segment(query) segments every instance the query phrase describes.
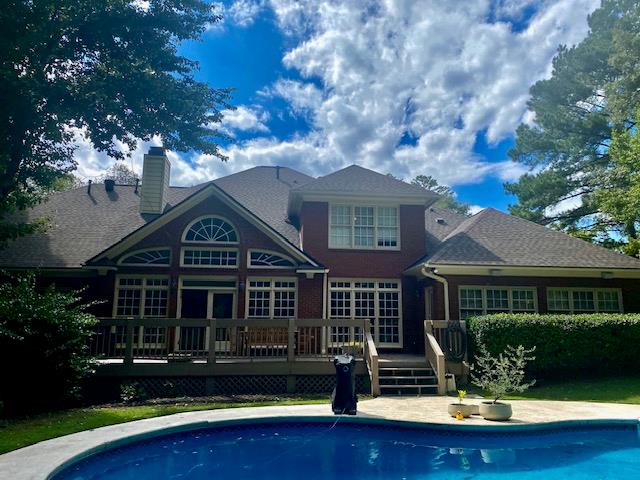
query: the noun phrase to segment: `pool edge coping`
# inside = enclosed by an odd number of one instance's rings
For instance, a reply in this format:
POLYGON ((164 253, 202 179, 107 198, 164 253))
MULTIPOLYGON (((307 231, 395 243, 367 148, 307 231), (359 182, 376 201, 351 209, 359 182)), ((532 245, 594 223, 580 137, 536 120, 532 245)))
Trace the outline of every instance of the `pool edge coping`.
POLYGON ((203 420, 176 425, 162 427, 106 441, 72 456, 51 469, 43 479, 48 480, 53 480, 55 476, 67 468, 85 459, 109 450, 150 439, 178 433, 239 425, 301 422, 316 423, 382 424, 404 427, 428 428, 435 430, 479 431, 490 430, 494 432, 519 431, 539 431, 554 430, 569 426, 616 425, 636 425, 640 429, 640 419, 620 418, 611 419, 557 420, 547 422, 525 423, 505 423, 493 425, 479 425, 451 424, 411 420, 389 419, 380 417, 320 414, 312 415, 268 415, 255 417, 203 420))

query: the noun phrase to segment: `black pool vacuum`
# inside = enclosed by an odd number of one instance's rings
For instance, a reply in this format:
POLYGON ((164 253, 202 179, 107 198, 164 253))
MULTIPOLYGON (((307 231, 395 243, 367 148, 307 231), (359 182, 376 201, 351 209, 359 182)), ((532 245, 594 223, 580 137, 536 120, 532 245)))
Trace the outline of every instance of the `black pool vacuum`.
POLYGON ((336 369, 336 384, 331 397, 333 413, 337 415, 341 414, 356 415, 357 411, 357 403, 355 375, 355 367, 356 363, 354 357, 350 355, 345 354, 343 355, 338 355, 334 358, 333 362, 336 369))

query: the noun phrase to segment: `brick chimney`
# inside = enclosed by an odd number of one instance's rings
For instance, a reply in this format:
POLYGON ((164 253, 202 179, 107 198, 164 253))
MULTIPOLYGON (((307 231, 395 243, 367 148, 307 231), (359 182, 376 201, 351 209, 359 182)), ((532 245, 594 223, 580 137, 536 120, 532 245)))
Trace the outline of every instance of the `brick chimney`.
POLYGON ((150 147, 149 153, 144 155, 141 193, 140 204, 140 213, 159 214, 163 213, 168 200, 168 194, 170 175, 170 163, 163 147, 150 147))

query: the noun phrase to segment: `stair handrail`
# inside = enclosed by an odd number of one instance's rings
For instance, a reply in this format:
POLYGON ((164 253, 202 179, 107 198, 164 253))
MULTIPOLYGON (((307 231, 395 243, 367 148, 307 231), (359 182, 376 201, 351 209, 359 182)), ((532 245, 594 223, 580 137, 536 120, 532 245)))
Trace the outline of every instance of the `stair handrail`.
POLYGON ((371 386, 371 394, 375 397, 380 395, 379 373, 378 360, 378 352, 372 335, 370 329, 371 324, 369 320, 365 320, 364 329, 364 356, 369 374, 371 386))
POLYGON ((436 375, 439 395, 446 395, 446 376, 445 378, 446 369, 445 356, 438 342, 433 333, 434 329, 433 322, 430 320, 424 320, 425 344, 425 355, 427 363, 430 365, 436 375))

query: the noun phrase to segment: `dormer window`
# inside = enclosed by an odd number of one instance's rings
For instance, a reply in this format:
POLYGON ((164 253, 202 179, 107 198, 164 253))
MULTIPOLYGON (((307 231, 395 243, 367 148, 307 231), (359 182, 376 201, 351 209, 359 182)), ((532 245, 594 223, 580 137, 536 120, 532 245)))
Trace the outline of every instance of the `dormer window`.
POLYGON ((329 248, 377 249, 397 249, 399 245, 399 228, 398 207, 354 205, 341 205, 335 204, 330 206, 329 233, 329 248))

